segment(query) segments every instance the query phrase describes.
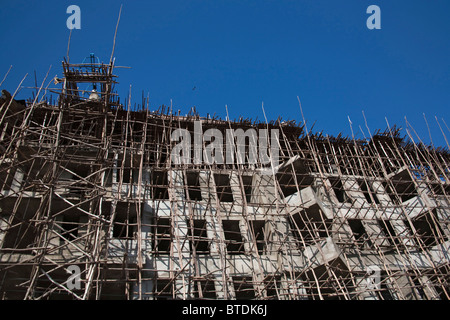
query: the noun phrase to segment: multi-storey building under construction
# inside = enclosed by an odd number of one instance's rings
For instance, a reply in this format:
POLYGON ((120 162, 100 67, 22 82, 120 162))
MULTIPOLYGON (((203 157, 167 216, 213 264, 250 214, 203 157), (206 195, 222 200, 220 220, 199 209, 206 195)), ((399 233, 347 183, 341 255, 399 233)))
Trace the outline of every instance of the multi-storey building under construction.
MULTIPOLYGON (((365 139, 333 137, 310 133, 304 123, 275 121, 259 122, 201 117, 195 112, 182 116, 164 108, 150 112, 145 99, 140 108, 123 107, 114 91, 114 64, 93 63, 73 64, 63 61, 63 77, 55 79, 58 89, 56 102, 42 97, 49 87, 38 87, 32 100, 20 101, 4 90, 0 105, 0 298, 5 299, 275 299, 283 300, 302 299, 448 299, 450 295, 450 155, 447 149, 426 146, 412 136, 407 140, 395 126, 372 134, 365 139), (203 133, 212 128, 226 137, 228 130, 251 132, 263 129, 278 130, 277 140, 267 135, 265 143, 278 151, 278 162, 247 161, 253 142, 249 133, 241 161, 223 163, 186 161, 174 162, 173 148, 177 143, 171 135, 178 128, 194 134, 195 125, 200 125, 203 133)), ((209 142, 201 135, 201 152, 206 152, 209 142)), ((232 159, 237 159, 237 149, 231 149, 232 159)))

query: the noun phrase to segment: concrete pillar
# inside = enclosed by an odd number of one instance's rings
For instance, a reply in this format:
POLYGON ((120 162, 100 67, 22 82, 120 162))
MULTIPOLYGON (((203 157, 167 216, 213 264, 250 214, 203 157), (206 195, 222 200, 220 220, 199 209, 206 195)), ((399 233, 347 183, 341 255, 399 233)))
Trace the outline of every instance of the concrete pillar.
POLYGON ((351 199, 355 200, 352 205, 352 207, 357 208, 364 206, 366 204, 366 200, 364 195, 355 177, 347 177, 342 179, 341 178, 343 187, 346 193, 351 199))
POLYGON ((232 191, 234 203, 239 204, 243 204, 243 195, 241 189, 241 185, 239 176, 236 172, 232 171, 230 175, 230 186, 232 191))
POLYGON ((414 286, 414 285, 410 277, 406 275, 401 275, 403 276, 396 276, 394 277, 397 290, 398 291, 400 291, 400 298, 406 300, 417 300, 417 295, 412 287, 414 286))
MULTIPOLYGON (((224 260, 227 254, 226 250, 225 237, 221 219, 218 212, 215 208, 210 208, 209 211, 211 213, 206 216, 207 226, 207 233, 208 237, 211 241, 211 245, 210 250, 211 254, 221 261, 218 257, 223 257, 224 260)), ((223 263, 219 264, 222 268, 223 263)))
POLYGON ((139 283, 138 281, 133 284, 132 291, 132 299, 137 300, 141 298, 141 300, 149 300, 153 298, 154 284, 155 275, 154 268, 154 263, 153 259, 149 256, 145 256, 145 262, 143 266, 141 282, 141 296, 139 294, 139 283))
POLYGON ((173 261, 176 268, 180 269, 184 268, 175 281, 175 289, 177 297, 183 299, 192 298, 188 290, 188 281, 190 281, 188 275, 195 272, 192 269, 194 264, 190 263, 191 255, 189 246, 188 231, 188 224, 186 212, 184 186, 183 172, 180 170, 173 170, 168 172, 172 187, 171 193, 174 199, 171 199, 172 207, 173 243, 173 261))
POLYGON ((440 300, 440 296, 439 295, 435 289, 433 284, 427 276, 422 276, 418 278, 419 282, 419 284, 423 286, 423 290, 426 296, 424 297, 422 297, 422 299, 435 300, 440 300))
POLYGON ((233 284, 231 277, 226 276, 228 278, 224 281, 222 274, 216 274, 215 277, 215 281, 214 281, 216 293, 216 298, 219 300, 231 300, 236 298, 235 292, 233 284))
POLYGON ((243 219, 239 219, 239 227, 240 233, 242 237, 244 247, 244 251, 247 253, 253 253, 251 252, 257 248, 253 248, 253 245, 251 244, 252 240, 252 236, 251 233, 249 225, 248 227, 248 222, 243 219))
POLYGON ((114 157, 112 171, 112 190, 114 196, 118 191, 118 170, 119 172, 118 165, 118 153, 114 153, 114 157))
POLYGON ((239 228, 243 239, 245 252, 251 256, 251 261, 253 273, 253 278, 255 294, 256 292, 265 296, 264 283, 263 284, 264 279, 262 267, 258 255, 258 248, 257 248, 253 233, 248 220, 244 219, 239 219, 239 228))
POLYGON ((402 293, 397 290, 397 286, 396 285, 395 280, 393 277, 385 275, 384 277, 385 278, 380 281, 384 282, 385 286, 385 289, 389 291, 390 294, 394 300, 398 300, 402 299, 402 293))
POLYGON ((79 219, 78 238, 84 237, 82 241, 81 242, 79 241, 77 242, 79 247, 84 248, 87 240, 87 238, 85 237, 88 231, 88 229, 89 217, 86 215, 81 215, 79 219))
POLYGON ((61 228, 61 227, 63 223, 63 215, 59 214, 61 215, 56 216, 54 220, 54 222, 51 228, 51 230, 53 230, 59 234, 59 235, 55 234, 56 233, 50 232, 49 248, 50 247, 56 247, 61 245, 64 244, 64 239, 59 236, 61 234, 64 232, 61 228))
POLYGON ((143 188, 146 184, 150 183, 151 169, 149 168, 143 168, 142 173, 142 180, 143 188))
POLYGON ((208 171, 200 171, 199 174, 199 182, 201 193, 202 199, 206 201, 206 200, 211 199, 211 200, 214 204, 216 196, 214 188, 213 179, 211 175, 208 171))
MULTIPOLYGON (((274 241, 273 246, 281 244, 280 249, 282 250, 278 254, 278 262, 282 267, 291 265, 292 261, 291 261, 294 256, 297 257, 300 255, 300 252, 298 244, 292 233, 290 230, 288 217, 279 213, 273 221, 274 227, 272 230, 274 233, 274 241)), ((271 251, 273 252, 274 247, 271 251)))
POLYGON ((447 238, 450 238, 450 224, 446 223, 450 218, 450 212, 445 210, 446 209, 438 208, 437 208, 435 209, 436 213, 436 217, 443 232, 447 238))
POLYGON ((202 199, 209 202, 208 206, 203 210, 207 210, 205 217, 206 222, 207 234, 211 242, 210 247, 210 254, 213 261, 209 265, 213 265, 216 270, 213 274, 217 299, 231 299, 230 293, 230 283, 227 279, 229 278, 226 266, 226 246, 224 240, 224 234, 220 212, 216 206, 216 193, 214 179, 212 173, 205 171, 199 171, 199 181, 202 199))
POLYGON ((21 187, 24 175, 24 173, 21 168, 18 167, 16 170, 11 186, 11 191, 15 192, 19 192, 21 187))
POLYGON ((266 221, 267 228, 271 231, 266 234, 266 238, 268 236, 266 247, 266 251, 268 255, 277 255, 282 252, 286 249, 286 244, 284 241, 288 228, 287 225, 287 220, 285 216, 280 216, 275 214, 276 210, 271 208, 267 210, 270 211, 269 215, 271 218, 266 221))
POLYGON ((210 255, 213 261, 207 265, 217 270, 213 273, 214 277, 214 283, 217 299, 230 299, 229 291, 230 285, 228 282, 228 271, 226 267, 227 262, 226 251, 226 246, 224 240, 224 233, 219 214, 215 208, 210 207, 206 216, 206 221, 207 235, 211 242, 210 249, 210 255))
POLYGON ((386 191, 381 182, 377 181, 373 181, 372 183, 372 187, 380 203, 380 206, 383 207, 388 207, 393 205, 392 201, 386 191))
POLYGON ((287 301, 288 300, 308 300, 307 293, 307 292, 303 285, 299 282, 299 278, 295 275, 294 274, 295 278, 294 279, 290 277, 287 277, 287 279, 283 279, 282 282, 282 287, 284 291, 288 293, 287 301))
POLYGON ((253 176, 252 189, 252 203, 271 204, 277 199, 276 193, 277 191, 274 185, 273 175, 266 175, 256 174, 253 176))
MULTIPOLYGON (((154 287, 154 281, 156 276, 155 272, 156 266, 155 259, 152 253, 153 248, 152 237, 152 220, 154 216, 154 212, 153 209, 148 201, 144 201, 142 209, 141 226, 141 234, 142 244, 141 248, 142 252, 142 256, 144 260, 143 269, 141 275, 141 300, 147 300, 152 299, 153 295, 154 287)), ((134 287, 133 295, 133 299, 139 299, 139 285, 137 282, 134 287)))
MULTIPOLYGON (((3 242, 3 240, 6 234, 6 229, 7 231, 8 225, 7 218, 5 217, 0 217, 0 248, 2 248, 3 242)), ((0 215, 1 213, 1 208, 0 206, 0 215)))
POLYGON ((416 245, 413 239, 412 240, 412 235, 410 229, 406 227, 405 222, 402 220, 390 220, 390 222, 397 236, 405 246, 411 247, 416 245))
POLYGON ((149 202, 145 201, 143 204, 142 208, 141 227, 141 234, 142 244, 143 256, 147 251, 151 251, 153 246, 152 241, 152 219, 154 215, 154 212, 149 202))
POLYGON ((390 245, 390 243, 388 239, 388 235, 384 235, 382 230, 376 220, 363 220, 362 223, 371 242, 375 245, 381 247, 385 247, 390 245))
POLYGON ((348 220, 342 217, 335 217, 333 221, 332 227, 332 231, 333 237, 334 238, 340 242, 345 243, 352 244, 355 240, 353 236, 353 233, 348 222, 348 220))

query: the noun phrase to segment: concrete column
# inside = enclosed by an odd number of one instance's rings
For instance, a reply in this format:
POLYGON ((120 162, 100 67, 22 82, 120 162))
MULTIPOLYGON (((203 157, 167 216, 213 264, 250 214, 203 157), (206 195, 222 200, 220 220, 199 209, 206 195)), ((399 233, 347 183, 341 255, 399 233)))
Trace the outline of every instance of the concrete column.
POLYGON ((447 238, 450 238, 450 224, 446 223, 446 221, 448 221, 450 217, 450 213, 448 212, 446 212, 446 210, 441 208, 437 208, 435 209, 436 213, 436 217, 443 232, 447 238))
POLYGON ((342 180, 342 184, 344 188, 345 191, 349 197, 355 200, 352 205, 354 208, 358 208, 363 206, 366 204, 366 200, 364 195, 357 181, 354 177, 347 177, 343 179, 342 180))
POLYGON ((215 208, 210 207, 205 217, 206 221, 207 235, 211 242, 210 247, 210 256, 212 261, 208 263, 208 269, 217 271, 213 272, 214 279, 214 283, 217 299, 230 299, 229 291, 230 285, 227 280, 228 276, 228 271, 226 267, 227 261, 226 252, 226 248, 224 240, 224 233, 219 214, 215 208))
POLYGON ((211 199, 212 202, 215 203, 216 195, 215 193, 213 180, 212 175, 210 172, 206 171, 200 171, 199 174, 199 182, 201 193, 202 199, 206 201, 206 200, 211 199))
POLYGON ((215 281, 214 281, 216 293, 216 298, 219 300, 232 300, 236 298, 235 292, 233 284, 231 277, 227 276, 228 280, 224 281, 223 276, 217 274, 215 277, 215 281))
MULTIPOLYGON (((2 248, 3 242, 3 240, 6 234, 6 229, 7 231, 8 225, 7 218, 5 217, 0 217, 0 248, 2 248)), ((0 213, 0 215, 2 211, 0 206, 0 213)))
MULTIPOLYGON (((155 258, 152 253, 153 248, 152 237, 152 221, 154 214, 153 208, 151 207, 150 202, 145 201, 143 204, 142 215, 142 220, 141 218, 142 225, 141 230, 142 246, 141 248, 143 257, 145 262, 144 263, 142 272, 141 289, 141 300, 147 300, 152 299, 153 295, 154 287, 154 280, 156 276, 155 272, 156 266, 155 258)), ((137 282, 133 294, 133 299, 139 299, 139 286, 137 282)))
POLYGON ((335 217, 333 221, 332 227, 332 231, 333 237, 337 239, 341 242, 348 243, 350 244, 354 242, 353 233, 347 219, 340 217, 335 217))
POLYGON ((408 247, 417 246, 412 238, 412 235, 410 229, 406 227, 405 222, 402 220, 390 220, 390 222, 395 231, 396 235, 402 242, 405 246, 410 246, 408 247))
POLYGON ((19 192, 21 187, 24 175, 24 173, 19 166, 16 170, 13 181, 12 180, 11 190, 14 192, 19 192))
POLYGON ((394 280, 395 280, 394 278, 385 276, 385 278, 381 280, 381 281, 385 283, 385 288, 387 289, 394 300, 398 300, 402 299, 401 293, 400 291, 400 296, 397 289, 396 284, 394 280))
POLYGON ((277 191, 274 185, 273 175, 265 175, 257 174, 253 176, 252 197, 252 202, 255 203, 267 204, 271 204, 275 201, 276 197, 276 193, 277 191))
POLYGON ((403 276, 394 277, 395 279, 395 283, 401 293, 401 299, 410 300, 417 300, 417 295, 412 288, 413 284, 412 281, 409 276, 405 275, 401 275, 403 276))
POLYGON ((233 171, 230 175, 230 184, 232 192, 234 203, 241 204, 243 204, 243 197, 241 189, 240 179, 237 173, 233 171))
POLYGON ((83 242, 78 242, 78 245, 83 248, 84 247, 87 240, 85 236, 87 233, 88 229, 89 217, 86 215, 82 215, 79 219, 79 223, 78 236, 79 238, 83 237, 85 238, 81 241, 83 242))
POLYGON ((172 207, 173 243, 173 262, 177 269, 185 268, 175 281, 176 297, 183 299, 191 298, 188 292, 188 281, 190 281, 188 275, 195 272, 191 269, 194 265, 190 263, 191 255, 189 246, 187 216, 185 212, 187 209, 185 206, 185 200, 183 172, 180 170, 172 170, 169 173, 173 188, 171 192, 173 199, 171 199, 172 207), (184 268, 187 264, 189 267, 184 268))
POLYGON ((427 297, 422 297, 423 299, 436 300, 440 300, 440 296, 439 295, 435 289, 432 282, 430 280, 427 276, 422 276, 418 278, 418 279, 420 283, 423 287, 424 292, 426 296, 427 297))
MULTIPOLYGON (((150 256, 146 256, 145 262, 143 266, 141 286, 141 300, 149 300, 153 297, 155 273, 153 270, 154 268, 154 261, 150 256)), ((132 300, 139 300, 139 282, 134 282, 132 290, 132 300)))
POLYGON ((264 279, 263 272, 260 260, 258 256, 258 249, 255 242, 253 233, 249 224, 250 222, 245 219, 239 219, 239 226, 240 232, 242 236, 244 244, 244 249, 246 253, 250 254, 253 273, 253 279, 254 283, 259 283, 259 285, 254 285, 255 293, 261 293, 265 296, 264 284, 263 283, 264 279))
POLYGON ((382 230, 376 220, 363 220, 362 223, 371 242, 376 245, 381 247, 385 246, 389 246, 390 244, 389 240, 387 239, 388 235, 384 235, 382 230))
POLYGON ((391 206, 393 205, 392 201, 386 191, 381 182, 377 181, 373 181, 372 183, 372 187, 380 203, 381 208, 382 207, 386 207, 391 206))
MULTIPOLYGON (((49 243, 49 247, 56 247, 61 245, 64 243, 64 239, 63 239, 58 235, 50 231, 49 236, 50 238, 49 243)), ((51 226, 51 230, 53 230, 59 234, 63 234, 63 230, 60 227, 62 226, 63 220, 63 215, 59 215, 55 217, 53 225, 51 226)))
POLYGON ((285 281, 283 278, 282 286, 283 290, 288 293, 288 295, 287 300, 308 300, 307 296, 307 292, 303 285, 298 281, 297 276, 295 280, 289 277, 285 281))
POLYGON ((224 234, 222 226, 218 218, 216 209, 210 208, 209 213, 205 216, 206 222, 207 235, 211 242, 210 245, 210 251, 211 255, 220 255, 223 251, 225 247, 223 242, 224 234))
POLYGON ((230 283, 225 279, 229 278, 226 266, 226 248, 224 240, 224 233, 219 208, 216 208, 216 193, 214 179, 211 172, 205 171, 199 171, 199 182, 201 190, 202 199, 209 202, 208 206, 203 210, 207 210, 205 217, 206 221, 207 235, 211 242, 210 248, 210 252, 212 260, 209 265, 218 270, 213 273, 217 300, 218 299, 231 299, 230 292, 230 283))
POLYGON ((267 254, 272 255, 277 255, 287 248, 285 242, 284 244, 284 239, 287 232, 287 221, 285 216, 281 217, 275 215, 275 209, 270 208, 270 219, 265 222, 270 231, 266 236, 270 236, 267 240, 266 249, 267 254))
POLYGON ((150 198, 150 188, 148 188, 151 182, 151 169, 147 167, 144 167, 142 171, 142 184, 141 188, 142 188, 141 192, 141 196, 143 199, 147 199, 150 198))
POLYGON ((240 219, 239 222, 239 228, 243 241, 244 244, 243 244, 245 252, 248 253, 253 253, 251 252, 257 248, 253 248, 253 245, 251 245, 252 239, 250 228, 247 224, 249 224, 244 219, 240 219))
POLYGON ((297 242, 294 238, 293 234, 290 231, 288 218, 289 220, 290 218, 284 214, 281 214, 276 217, 273 222, 274 226, 274 243, 281 244, 281 252, 278 253, 278 261, 283 267, 291 265, 293 257, 297 257, 300 255, 300 251, 297 242))
POLYGON ((118 153, 114 153, 113 164, 113 166, 111 170, 112 178, 112 192, 114 196, 117 192, 119 192, 118 187, 118 170, 119 172, 118 165, 119 165, 118 160, 118 153))
POLYGON ((147 251, 152 251, 152 245, 153 247, 152 240, 152 229, 151 225, 152 223, 152 219, 154 215, 154 212, 149 202, 145 201, 143 204, 142 210, 141 225, 141 232, 142 246, 143 254, 146 254, 147 251))

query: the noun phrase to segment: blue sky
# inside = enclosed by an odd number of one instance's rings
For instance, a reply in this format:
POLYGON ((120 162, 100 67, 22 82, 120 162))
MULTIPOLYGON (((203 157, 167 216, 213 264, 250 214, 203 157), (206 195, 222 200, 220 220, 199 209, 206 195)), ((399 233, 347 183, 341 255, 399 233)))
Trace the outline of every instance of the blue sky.
MULTIPOLYGON (((118 66, 128 66, 132 69, 116 69, 120 84, 116 88, 122 99, 127 97, 131 86, 132 103, 141 103, 142 92, 150 97, 150 109, 171 104, 184 115, 193 105, 202 116, 215 113, 222 118, 226 117, 225 104, 232 119, 240 117, 263 119, 262 102, 268 119, 302 120, 297 98, 299 95, 309 127, 315 122, 314 130, 333 135, 351 135, 348 117, 358 138, 362 136, 359 126, 366 130, 362 113, 364 111, 370 130, 386 128, 386 117, 390 123, 405 127, 405 116, 424 142, 429 143, 430 139, 423 114, 427 117, 434 145, 447 146, 435 119, 436 115, 449 140, 450 134, 442 119, 450 126, 449 108, 450 102, 450 0, 420 1, 345 0, 247 1, 113 1, 2 1, 0 12, 0 36, 2 43, 0 54, 0 81, 12 64, 12 68, 1 88, 13 92, 27 72, 23 87, 34 86, 34 71, 40 84, 51 65, 50 78, 61 75, 61 61, 66 54, 69 31, 66 26, 68 5, 75 4, 81 8, 81 30, 73 30, 70 48, 70 62, 80 62, 92 52, 104 62, 109 62, 119 9, 123 6, 114 55, 118 66), (366 8, 373 3, 381 8, 381 30, 368 30, 366 8)), ((19 92, 19 98, 31 97, 31 90, 24 88, 19 92)))

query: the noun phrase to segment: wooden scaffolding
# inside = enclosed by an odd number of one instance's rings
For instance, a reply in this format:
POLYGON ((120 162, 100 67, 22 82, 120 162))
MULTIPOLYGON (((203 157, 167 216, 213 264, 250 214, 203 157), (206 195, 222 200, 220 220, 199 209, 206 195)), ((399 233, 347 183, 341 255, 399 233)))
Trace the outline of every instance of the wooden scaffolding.
MULTIPOLYGON (((130 95, 124 107, 114 92, 114 62, 73 64, 63 61, 63 78, 54 80, 61 88, 38 87, 33 98, 23 103, 4 90, 0 106, 0 298, 5 299, 383 299, 449 299, 449 275, 450 155, 447 149, 424 145, 411 126, 407 127, 407 137, 402 137, 398 128, 392 127, 371 134, 368 128, 364 140, 309 132, 304 122, 234 120, 200 116, 193 110, 184 117, 165 106, 150 112, 147 97, 133 109, 130 95), (185 129, 194 135, 195 121, 200 121, 203 131, 214 129, 226 136, 227 130, 278 129, 279 166, 262 163, 220 164, 207 162, 174 164, 172 152, 176 141, 172 141, 171 134, 175 129, 185 129), (47 98, 50 91, 59 94, 56 103, 47 98)), ((446 123, 436 120, 445 138, 446 123)), ((202 139, 202 151, 209 143, 202 139)))

